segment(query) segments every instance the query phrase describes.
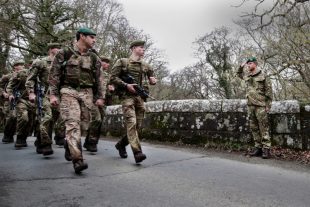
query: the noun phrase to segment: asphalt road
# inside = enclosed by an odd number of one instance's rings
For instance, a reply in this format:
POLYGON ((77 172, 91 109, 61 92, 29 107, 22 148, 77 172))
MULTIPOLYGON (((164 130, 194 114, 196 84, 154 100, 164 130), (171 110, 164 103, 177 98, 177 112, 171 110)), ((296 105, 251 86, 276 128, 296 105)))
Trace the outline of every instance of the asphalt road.
POLYGON ((122 206, 127 207, 163 207, 167 206, 180 207, 205 206, 224 207, 234 206, 239 207, 243 206, 260 207, 268 206, 273 207, 310 207, 310 169, 306 167, 300 167, 294 163, 284 163, 270 160, 239 158, 234 155, 224 155, 209 153, 202 153, 175 147, 143 143, 143 148, 148 158, 140 165, 136 165, 129 147, 127 149, 129 155, 128 159, 120 159, 114 147, 115 141, 107 140, 100 140, 99 151, 95 154, 84 151, 84 156, 90 167, 80 175, 75 174, 71 162, 66 162, 63 156, 64 149, 53 145, 54 154, 47 158, 37 154, 33 145, 34 138, 28 138, 29 147, 22 150, 15 150, 12 144, 0 144, 0 207, 42 207, 46 206, 53 207, 107 206, 116 207, 122 206))

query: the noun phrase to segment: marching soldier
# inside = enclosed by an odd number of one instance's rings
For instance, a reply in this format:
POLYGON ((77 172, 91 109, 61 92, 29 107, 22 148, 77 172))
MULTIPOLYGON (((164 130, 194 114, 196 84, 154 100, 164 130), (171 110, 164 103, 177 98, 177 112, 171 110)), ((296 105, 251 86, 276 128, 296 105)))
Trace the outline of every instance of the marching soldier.
POLYGON ((36 102, 37 110, 37 114, 39 126, 39 131, 37 135, 37 139, 35 143, 37 149, 37 153, 41 153, 45 156, 53 154, 51 133, 52 131, 52 110, 47 96, 48 84, 48 78, 50 71, 51 64, 55 56, 60 49, 61 45, 57 43, 48 43, 48 56, 34 61, 30 69, 28 77, 26 83, 26 88, 29 95, 29 101, 33 103, 36 102))
MULTIPOLYGON (((66 133, 66 148, 65 156, 67 160, 72 159, 74 169, 77 174, 89 167, 83 159, 81 147, 81 130, 80 126, 82 113, 89 112, 98 109, 98 106, 102 107, 104 104, 105 91, 102 89, 100 68, 101 66, 99 57, 94 53, 90 51, 96 42, 96 33, 90 29, 86 28, 80 28, 76 34, 77 41, 72 48, 70 47, 60 50, 57 54, 52 64, 51 72, 49 77, 50 89, 50 101, 53 106, 60 104, 60 109, 61 115, 65 123, 66 133)), ((91 120, 94 119, 91 115, 85 117, 91 120)), ((100 119, 100 114, 98 111, 99 117, 100 119)))
POLYGON ((156 80, 153 69, 146 63, 142 59, 144 55, 145 51, 144 44, 145 46, 145 41, 135 41, 130 44, 131 56, 127 58, 118 59, 112 69, 111 78, 111 83, 121 92, 120 98, 122 101, 122 109, 126 125, 127 135, 122 138, 115 146, 119 153, 120 157, 127 158, 126 146, 130 144, 133 152, 136 163, 139 163, 146 159, 146 155, 142 151, 139 139, 139 133, 137 132, 141 130, 145 110, 144 99, 136 92, 136 85, 141 87, 145 86, 147 82, 152 85, 156 85, 156 80), (134 83, 130 83, 125 80, 124 76, 133 78, 136 82, 134 83))
POLYGON ((12 76, 13 73, 18 71, 23 64, 23 62, 16 61, 13 65, 13 71, 14 72, 3 75, 0 80, 0 94, 2 98, 3 103, 2 107, 4 118, 4 136, 2 140, 3 143, 10 143, 14 142, 14 137, 13 139, 16 129, 16 115, 15 110, 10 110, 9 94, 7 92, 7 88, 9 81, 12 76))
MULTIPOLYGON (((97 150, 97 145, 100 137, 102 120, 103 120, 105 107, 99 107, 100 117, 101 115, 101 121, 99 125, 96 121, 95 123, 90 123, 89 130, 88 129, 87 134, 83 147, 85 148, 89 151, 92 152, 96 152, 97 150), (94 133, 89 133, 92 132, 94 133)), ((105 84, 102 86, 103 90, 106 90, 106 95, 105 99, 106 105, 110 104, 106 101, 110 100, 111 92, 114 91, 114 86, 110 84, 107 83, 107 80, 110 80, 110 76, 108 72, 108 71, 110 64, 110 59, 104 56, 100 56, 101 63, 101 67, 103 76, 102 84, 105 84)), ((97 113, 97 110, 93 112, 97 113)))
POLYGON ((27 78, 28 72, 24 67, 24 61, 19 61, 13 65, 19 65, 16 73, 14 73, 8 84, 7 91, 9 95, 9 99, 11 103, 11 106, 16 107, 17 125, 16 134, 17 132, 17 138, 15 144, 15 149, 20 149, 23 147, 27 147, 27 143, 26 140, 28 136, 34 116, 35 111, 35 107, 34 103, 30 102, 28 99, 28 94, 25 87, 25 83, 27 78))

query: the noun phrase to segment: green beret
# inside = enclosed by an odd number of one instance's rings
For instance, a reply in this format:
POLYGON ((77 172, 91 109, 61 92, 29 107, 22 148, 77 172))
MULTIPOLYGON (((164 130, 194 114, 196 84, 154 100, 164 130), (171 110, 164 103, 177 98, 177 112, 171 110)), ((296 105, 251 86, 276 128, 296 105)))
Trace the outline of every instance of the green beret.
POLYGON ((57 43, 48 43, 47 47, 48 45, 48 49, 59 48, 60 49, 61 48, 61 44, 57 43))
POLYGON ((13 61, 13 66, 20 65, 24 65, 25 63, 26 62, 22 59, 20 59, 18 60, 14 62, 13 61))
POLYGON ((130 49, 135 46, 144 46, 145 45, 145 41, 140 40, 136 40, 136 41, 131 42, 130 47, 130 49))
POLYGON ((247 59, 246 63, 253 62, 257 62, 257 61, 256 57, 251 57, 247 59))
POLYGON ((106 63, 110 63, 110 59, 108 57, 104 56, 100 56, 100 60, 106 62, 106 63))
POLYGON ((76 32, 81 33, 85 35, 95 35, 96 37, 96 33, 92 30, 88 28, 78 28, 80 29, 76 32))

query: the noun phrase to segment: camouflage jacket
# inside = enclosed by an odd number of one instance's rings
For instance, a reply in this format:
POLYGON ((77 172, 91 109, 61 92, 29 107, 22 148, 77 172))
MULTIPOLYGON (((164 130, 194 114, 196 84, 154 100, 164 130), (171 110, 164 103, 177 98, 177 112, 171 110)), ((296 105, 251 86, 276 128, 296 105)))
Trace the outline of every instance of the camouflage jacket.
POLYGON ((148 90, 148 81, 149 77, 154 77, 154 72, 151 66, 145 62, 143 61, 134 61, 131 57, 129 58, 124 58, 117 60, 112 69, 111 75, 110 82, 115 85, 120 96, 121 95, 131 96, 135 96, 138 94, 132 94, 127 90, 126 85, 126 84, 121 78, 124 74, 128 74, 132 76, 136 81, 136 83, 145 89, 148 90))
POLYGON ((272 88, 270 79, 265 75, 261 69, 257 68, 255 73, 254 74, 248 73, 250 72, 245 72, 243 67, 240 67, 238 71, 238 76, 246 81, 247 88, 246 89, 246 96, 248 100, 248 105, 260 106, 264 106, 269 108, 271 107, 272 97, 272 88))
POLYGON ((65 48, 60 50, 56 55, 53 61, 48 81, 50 85, 50 91, 49 91, 51 95, 59 96, 59 90, 63 87, 70 87, 78 90, 80 88, 93 88, 94 94, 95 99, 104 99, 105 93, 104 84, 102 82, 104 78, 101 71, 101 63, 99 57, 94 53, 90 51, 83 55, 81 54, 76 46, 72 48, 65 48))
POLYGON ((7 101, 3 96, 3 92, 6 92, 6 88, 12 75, 12 73, 8 73, 8 74, 3 75, 0 80, 0 105, 2 106, 5 101, 7 101))
POLYGON ((52 61, 50 57, 48 56, 41 59, 38 59, 34 61, 30 69, 29 68, 29 73, 25 85, 28 93, 34 93, 35 91, 35 85, 37 81, 41 84, 40 85, 44 87, 46 93, 48 86, 48 78, 52 61))
POLYGON ((102 84, 105 84, 102 86, 106 91, 106 95, 110 95, 111 92, 109 91, 107 86, 109 86, 107 85, 111 83, 109 83, 110 77, 111 76, 107 71, 103 70, 102 73, 102 75, 104 79, 104 81, 102 81, 102 84))
POLYGON ((14 90, 15 90, 19 91, 21 95, 21 98, 26 99, 28 99, 28 93, 26 90, 25 83, 27 79, 28 74, 28 70, 26 69, 24 69, 13 73, 12 77, 11 77, 7 87, 7 91, 9 95, 15 95, 13 94, 14 90))
POLYGON ((5 92, 6 92, 6 88, 12 75, 12 73, 8 73, 8 74, 3 75, 0 80, 0 94, 2 97, 2 93, 5 92))

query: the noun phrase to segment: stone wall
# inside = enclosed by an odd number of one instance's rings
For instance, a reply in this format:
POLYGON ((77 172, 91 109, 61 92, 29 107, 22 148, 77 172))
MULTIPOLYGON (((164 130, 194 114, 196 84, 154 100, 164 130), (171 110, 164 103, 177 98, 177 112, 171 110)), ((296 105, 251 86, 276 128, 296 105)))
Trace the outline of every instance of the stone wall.
MULTIPOLYGON (((251 140, 247 116, 247 109, 246 100, 231 100, 182 100, 156 101, 146 103, 146 113, 142 135, 143 139, 152 139, 162 141, 166 141, 181 142, 187 144, 193 144, 219 146, 225 146, 229 148, 241 148, 246 146, 251 140)), ((270 117, 272 139, 274 145, 280 145, 286 147, 301 149, 309 149, 310 140, 309 136, 310 116, 310 105, 302 105, 296 100, 273 102, 269 117, 270 117)), ((106 114, 103 125, 103 133, 115 136, 120 136, 125 133, 122 117, 121 105, 107 107, 106 114)))

